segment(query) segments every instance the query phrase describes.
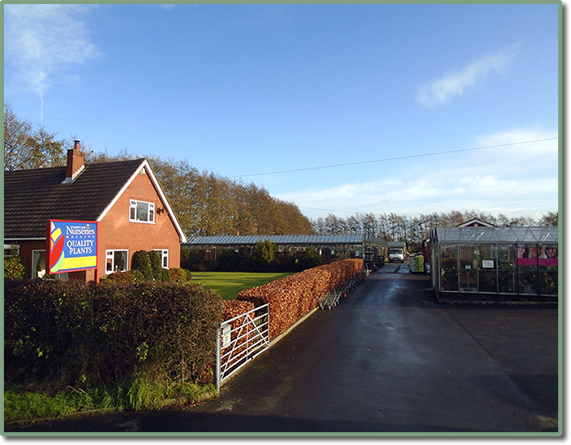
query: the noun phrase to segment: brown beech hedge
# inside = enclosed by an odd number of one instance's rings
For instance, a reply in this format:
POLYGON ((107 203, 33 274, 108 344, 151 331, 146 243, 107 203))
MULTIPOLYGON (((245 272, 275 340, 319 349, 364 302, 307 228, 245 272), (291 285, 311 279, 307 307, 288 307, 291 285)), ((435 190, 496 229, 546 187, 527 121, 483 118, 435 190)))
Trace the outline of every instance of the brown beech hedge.
POLYGON ((266 284, 258 287, 241 291, 236 300, 252 302, 256 307, 266 303, 270 303, 270 339, 274 339, 286 331, 301 317, 307 314, 319 305, 319 297, 325 293, 339 286, 362 270, 363 266, 363 259, 348 259, 309 269, 266 284))

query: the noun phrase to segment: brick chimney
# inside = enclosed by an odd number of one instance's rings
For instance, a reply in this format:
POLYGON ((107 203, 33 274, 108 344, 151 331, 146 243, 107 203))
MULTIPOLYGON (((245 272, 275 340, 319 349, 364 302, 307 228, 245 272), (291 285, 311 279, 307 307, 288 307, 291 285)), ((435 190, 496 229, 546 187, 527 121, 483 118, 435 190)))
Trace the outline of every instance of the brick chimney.
POLYGON ((81 172, 84 168, 85 155, 80 149, 80 140, 75 140, 73 149, 68 150, 67 155, 67 163, 66 178, 64 183, 71 183, 81 172))

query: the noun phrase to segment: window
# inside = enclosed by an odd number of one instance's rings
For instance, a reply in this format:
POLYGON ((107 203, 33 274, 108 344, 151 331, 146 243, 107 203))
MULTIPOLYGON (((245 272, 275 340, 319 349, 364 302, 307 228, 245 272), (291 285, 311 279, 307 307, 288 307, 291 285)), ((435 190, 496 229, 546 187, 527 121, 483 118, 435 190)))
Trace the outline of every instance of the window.
POLYGON ((155 250, 161 253, 161 262, 162 268, 167 269, 169 268, 168 255, 168 250, 154 249, 155 250))
POLYGON ((558 245, 547 245, 543 244, 539 246, 539 287, 540 294, 547 295, 558 295, 558 245))
POLYGON ((110 274, 114 272, 120 271, 124 271, 128 270, 128 250, 106 250, 106 274, 110 274))
POLYGON ((448 244, 446 245, 442 245, 441 256, 442 265, 441 284, 441 289, 444 291, 458 291, 459 287, 458 275, 459 267, 459 246, 454 244, 448 244))
POLYGON ((498 275, 499 293, 515 293, 515 280, 516 276, 515 259, 515 255, 516 249, 514 245, 508 244, 509 245, 501 244, 497 244, 498 254, 498 275))
POLYGON ((497 293, 498 289, 497 282, 497 248, 491 244, 481 244, 479 245, 474 245, 474 250, 478 260, 478 288, 480 293, 497 293))
POLYGON ((155 223, 155 204, 141 201, 130 200, 130 210, 129 219, 130 221, 155 223))
POLYGON ((538 292, 539 277, 538 272, 538 244, 530 244, 518 243, 516 246, 516 257, 515 261, 517 268, 518 294, 537 294, 538 292))
POLYGON ((34 250, 32 254, 32 278, 43 278, 46 273, 46 250, 34 250))
POLYGON ((4 257, 7 258, 14 256, 18 256, 19 254, 20 246, 17 244, 6 244, 5 242, 4 247, 4 257))
POLYGON ((477 245, 472 245, 468 244, 460 246, 460 253, 458 274, 459 278, 459 291, 464 292, 477 292, 477 255, 479 252, 477 249, 477 245))

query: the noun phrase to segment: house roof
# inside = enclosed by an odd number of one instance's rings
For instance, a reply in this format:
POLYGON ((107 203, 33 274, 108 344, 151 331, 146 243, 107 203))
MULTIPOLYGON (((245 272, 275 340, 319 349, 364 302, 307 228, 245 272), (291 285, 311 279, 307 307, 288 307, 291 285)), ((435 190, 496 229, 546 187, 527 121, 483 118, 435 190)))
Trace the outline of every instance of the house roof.
POLYGON ((143 168, 147 168, 149 176, 168 211, 183 243, 186 239, 146 159, 131 160, 105 163, 87 164, 81 174, 70 184, 61 183, 66 179, 66 166, 58 167, 4 172, 4 239, 44 239, 46 235, 46 224, 48 219, 54 219, 84 221, 100 221, 126 188, 143 168))
POLYGON ((482 220, 478 218, 473 218, 461 224, 457 225, 457 227, 496 227, 495 225, 482 220))

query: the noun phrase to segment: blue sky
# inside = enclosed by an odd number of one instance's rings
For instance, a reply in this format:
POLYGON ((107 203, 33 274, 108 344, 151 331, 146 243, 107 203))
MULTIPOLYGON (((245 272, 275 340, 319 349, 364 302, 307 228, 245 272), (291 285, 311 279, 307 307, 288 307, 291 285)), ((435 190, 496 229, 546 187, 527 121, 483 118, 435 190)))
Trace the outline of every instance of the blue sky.
POLYGON ((558 206, 558 4, 393 5, 387 4, 335 5, 208 5, 25 5, 5 5, 4 95, 18 116, 66 138, 76 137, 96 150, 115 154, 124 149, 140 156, 153 155, 187 161, 198 169, 265 187, 272 196, 295 203, 306 216, 314 218, 332 213, 345 218, 357 212, 409 215, 471 210, 537 218, 558 206))

